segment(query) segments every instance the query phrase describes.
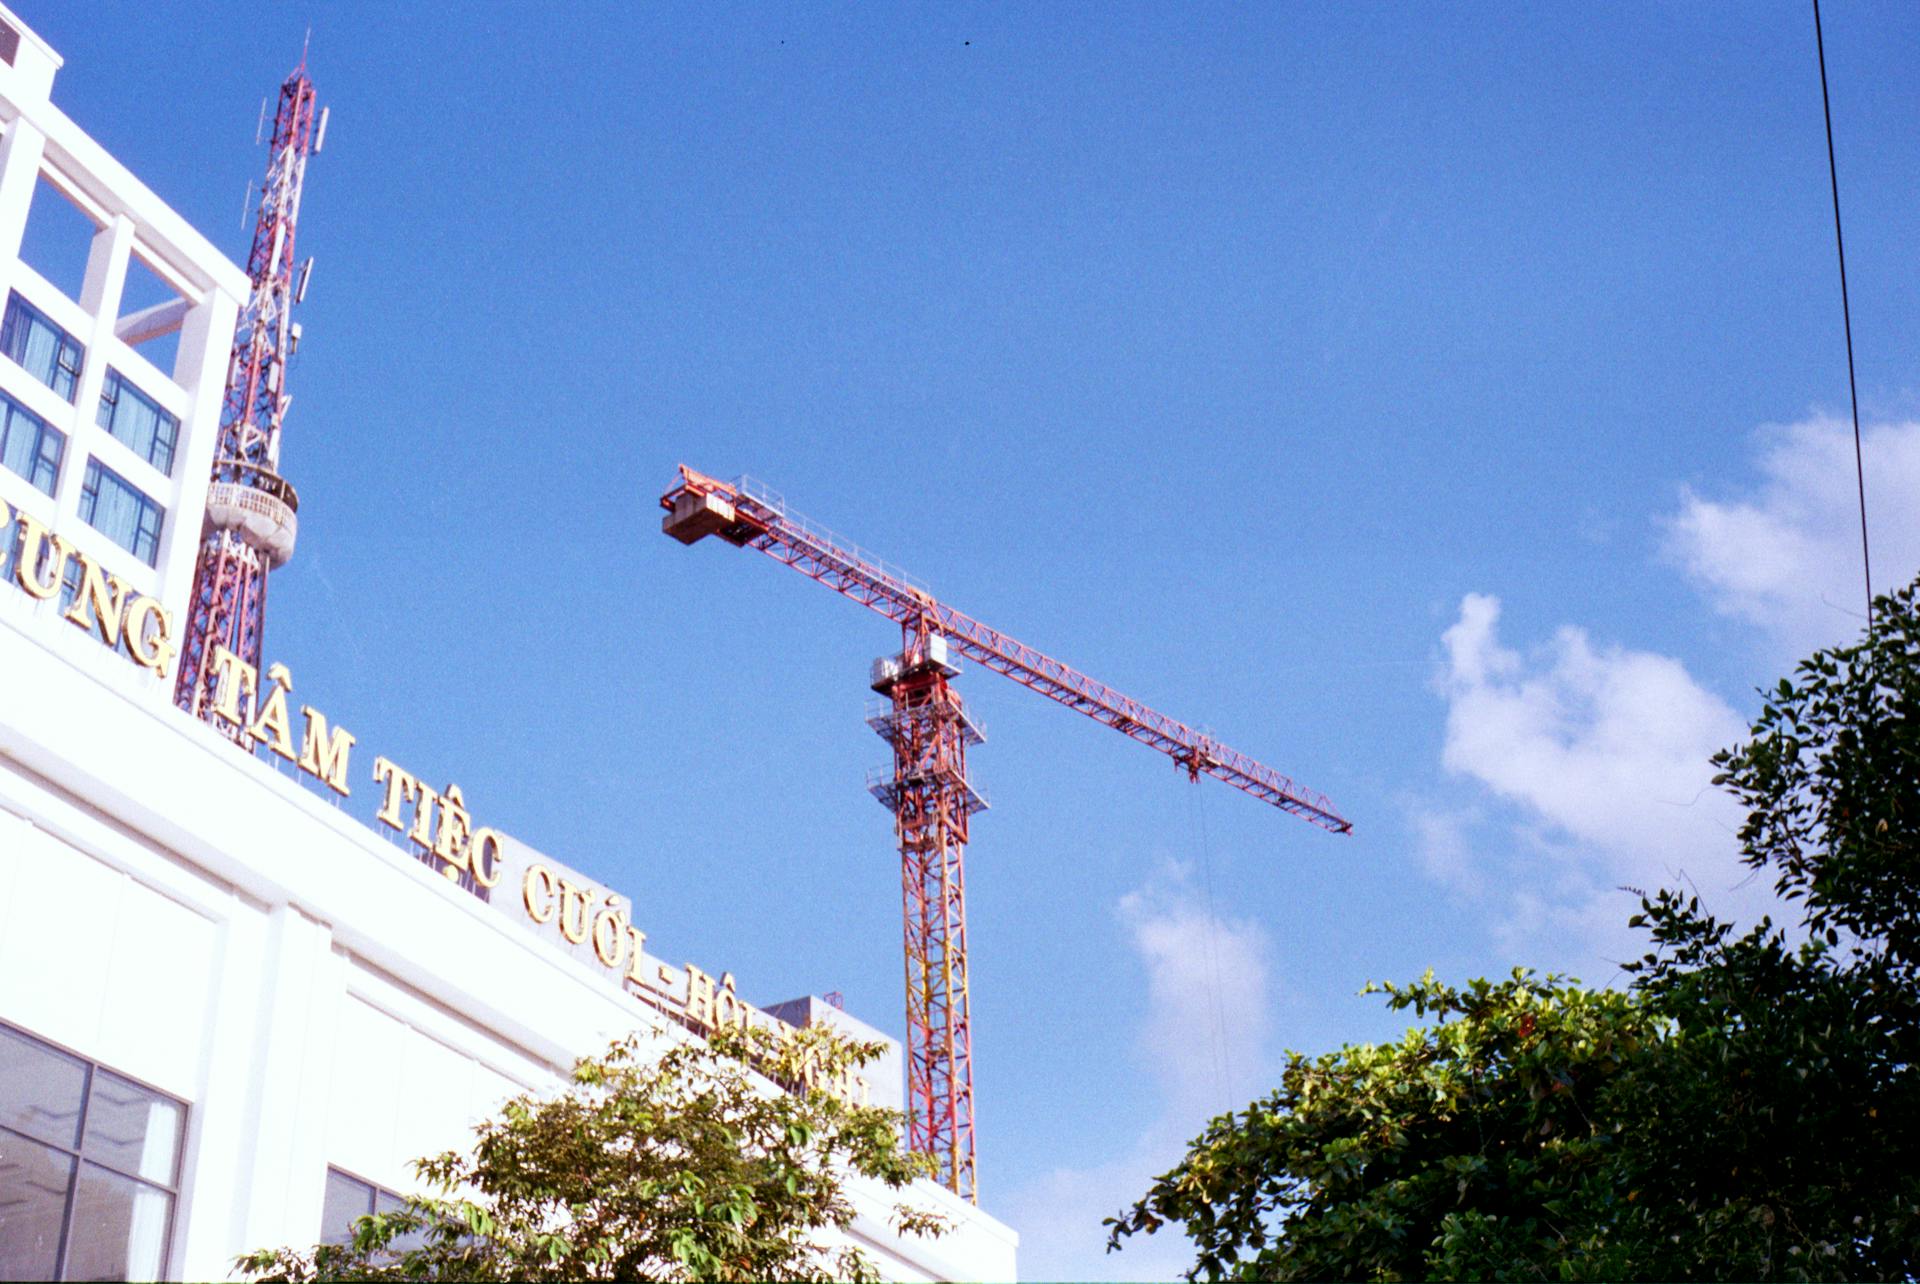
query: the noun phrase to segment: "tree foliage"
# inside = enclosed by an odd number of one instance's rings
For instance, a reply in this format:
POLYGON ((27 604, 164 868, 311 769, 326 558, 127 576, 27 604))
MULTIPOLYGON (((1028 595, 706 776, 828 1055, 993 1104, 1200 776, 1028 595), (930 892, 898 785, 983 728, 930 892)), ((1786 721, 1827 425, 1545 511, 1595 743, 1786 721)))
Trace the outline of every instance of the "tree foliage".
MULTIPOLYGON (((434 1195, 408 1199, 400 1210, 358 1219, 351 1244, 257 1251, 237 1259, 237 1270, 262 1284, 336 1280, 873 1280, 873 1263, 851 1246, 830 1251, 821 1241, 854 1220, 842 1179, 848 1171, 899 1189, 924 1171, 924 1159, 902 1150, 897 1110, 851 1105, 814 1086, 878 1055, 882 1045, 851 1042, 820 1026, 776 1037, 761 1029, 722 1030, 705 1043, 679 1044, 656 1056, 638 1035, 615 1043, 604 1055, 579 1061, 567 1090, 554 1098, 517 1097, 478 1129, 471 1153, 447 1152, 414 1165, 434 1195)), ((903 1233, 938 1234, 945 1228, 940 1217, 903 1205, 895 1208, 895 1224, 903 1233)))
POLYGON ((1379 987, 1391 1008, 1430 1019, 1395 1044, 1350 1046, 1314 1059, 1291 1054, 1279 1089, 1241 1112, 1214 1119, 1183 1161, 1111 1224, 1110 1248, 1177 1223, 1198 1252, 1188 1278, 1913 1279, 1920 1262, 1920 975, 1920 583, 1877 600, 1875 624, 1861 644, 1819 651, 1769 693, 1746 741, 1717 755, 1718 779, 1748 810, 1739 838, 1745 862, 1798 912, 1791 932, 1767 920, 1742 933, 1675 890, 1645 896, 1633 921, 1651 937, 1628 992, 1592 991, 1520 970, 1507 981, 1379 987))

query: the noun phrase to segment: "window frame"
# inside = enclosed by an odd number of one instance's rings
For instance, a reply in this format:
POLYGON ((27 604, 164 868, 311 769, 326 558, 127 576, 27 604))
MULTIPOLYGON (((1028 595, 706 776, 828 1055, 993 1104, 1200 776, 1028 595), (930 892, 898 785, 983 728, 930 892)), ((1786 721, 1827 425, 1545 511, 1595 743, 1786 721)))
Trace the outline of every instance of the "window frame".
POLYGON ((96 409, 95 424, 163 475, 170 478, 177 458, 181 419, 144 391, 116 367, 109 365, 101 389, 101 399, 96 409), (142 452, 134 442, 115 429, 114 422, 119 417, 122 395, 128 395, 154 412, 158 424, 165 429, 164 433, 157 429, 146 451, 142 452), (163 447, 166 460, 164 467, 155 457, 163 447), (106 422, 100 421, 104 413, 106 422))
POLYGON ((150 567, 157 567, 167 513, 165 507, 144 490, 101 461, 97 456, 89 457, 82 481, 79 514, 85 523, 150 567), (106 477, 133 494, 141 505, 141 516, 136 522, 132 544, 125 544, 95 522, 102 484, 106 477), (150 552, 144 553, 139 548, 143 536, 151 540, 150 552), (152 529, 147 531, 147 519, 151 515, 152 529))
POLYGON ((192 1108, 189 1102, 85 1054, 5 1020, 0 1020, 0 1031, 82 1064, 84 1071, 80 1110, 71 1145, 0 1124, 0 1132, 55 1152, 73 1162, 63 1200, 53 1279, 65 1281, 74 1244, 73 1223, 83 1174, 87 1164, 163 1195, 167 1198, 166 1225, 161 1240, 161 1257, 154 1278, 167 1279, 178 1225, 188 1137, 192 1122, 192 1108), (169 1181, 164 1184, 132 1172, 87 1149, 88 1125, 97 1075, 102 1072, 177 1105, 181 1123, 175 1141, 169 1181))
MULTIPOLYGON (((367 1189, 366 1210, 355 1214, 344 1229, 347 1237, 344 1241, 335 1241, 329 1237, 335 1230, 323 1224, 316 1236, 316 1243, 352 1243, 352 1227, 359 1217, 371 1215, 378 1208, 378 1196, 385 1190, 381 1186, 336 1165, 330 1163, 325 1170, 328 1181, 336 1176, 367 1189)), ((325 1202, 323 1197, 322 1214, 325 1215, 325 1202)))
POLYGON ((22 295, 17 289, 12 289, 0 322, 0 352, 71 405, 76 400, 86 351, 80 341, 22 295), (18 330, 34 323, 45 326, 57 336, 53 373, 65 379, 59 381, 43 379, 26 367, 22 358, 13 355, 14 338, 18 330), (63 392, 59 382, 67 385, 63 392))
POLYGON ((6 444, 15 425, 16 417, 24 419, 35 431, 34 444, 30 452, 32 473, 23 473, 7 468, 49 497, 55 496, 67 444, 67 434, 0 389, 0 459, 4 459, 6 444), (44 487, 34 476, 43 464, 51 469, 51 477, 44 487), (50 438, 54 443, 51 461, 47 456, 47 445, 50 438))
MULTIPOLYGON (((380 1213, 396 1211, 405 1206, 408 1196, 360 1176, 352 1171, 330 1163, 326 1167, 327 1178, 338 1177, 368 1190, 367 1209, 356 1214, 344 1229, 346 1237, 343 1241, 329 1238, 330 1229, 323 1224, 315 1239, 316 1243, 351 1245, 353 1227, 359 1218, 380 1213)), ((324 1219, 325 1203, 323 1197, 322 1214, 324 1219)))

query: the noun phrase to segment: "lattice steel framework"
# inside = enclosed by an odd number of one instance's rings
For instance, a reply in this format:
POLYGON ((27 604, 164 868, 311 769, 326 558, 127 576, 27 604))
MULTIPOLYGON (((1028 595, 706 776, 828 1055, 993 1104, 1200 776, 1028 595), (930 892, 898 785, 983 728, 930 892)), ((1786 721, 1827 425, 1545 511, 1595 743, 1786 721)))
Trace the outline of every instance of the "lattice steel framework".
POLYGON ((967 777, 966 750, 983 739, 950 683, 955 671, 943 658, 944 648, 924 617, 903 627, 903 648, 898 658, 878 664, 874 686, 888 702, 867 721, 894 750, 892 773, 870 783, 871 793, 894 814, 902 866, 907 1024, 908 1148, 935 1157, 937 1179, 953 1190, 971 1195, 977 1190, 975 1153, 964 858, 970 816, 987 805, 967 777))
MULTIPOLYGON (((296 530, 297 495, 278 473, 282 422, 290 399, 285 387, 287 363, 299 335, 290 315, 301 291, 296 283, 295 233, 306 165, 324 139, 325 113, 316 116, 316 94, 302 63, 281 86, 248 266, 252 290, 237 325, 176 686, 177 705, 212 722, 216 648, 224 646, 257 670, 261 666, 267 574, 290 557, 296 530)), ((241 729, 216 723, 231 736, 242 736, 241 729)))
POLYGON ((687 544, 710 535, 759 550, 901 625, 904 645, 900 656, 876 662, 873 686, 888 700, 868 721, 894 747, 893 773, 869 783, 873 793, 893 811, 901 850, 905 910, 909 1145, 934 1157, 943 1184, 977 1203, 964 872, 969 817, 986 803, 967 777, 966 750, 983 739, 950 685, 962 655, 1163 753, 1195 780, 1206 774, 1322 828, 1344 834, 1352 829, 1327 800, 1268 767, 943 604, 910 578, 789 510, 780 496, 746 479, 722 482, 681 465, 678 483, 661 497, 664 531, 687 544))

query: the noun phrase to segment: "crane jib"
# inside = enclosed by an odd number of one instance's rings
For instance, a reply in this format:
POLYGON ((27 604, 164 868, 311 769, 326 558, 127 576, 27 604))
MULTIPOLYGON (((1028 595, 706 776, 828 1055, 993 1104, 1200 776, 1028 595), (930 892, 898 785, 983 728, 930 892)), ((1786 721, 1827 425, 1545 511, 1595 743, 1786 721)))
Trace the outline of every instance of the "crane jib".
POLYGON ((1203 773, 1334 833, 1351 833, 1351 825, 1334 810, 1331 801, 1265 766, 944 604, 903 579, 892 576, 776 504, 752 495, 738 485, 709 478, 683 467, 681 484, 664 494, 660 504, 670 512, 664 528, 686 543, 714 533, 737 545, 756 548, 902 625, 921 623, 947 638, 954 651, 1175 759, 1196 777, 1203 773), (695 497, 703 504, 688 505, 681 497, 695 497))
POLYGON ((664 532, 688 545, 713 534, 736 546, 755 548, 902 626, 902 652, 875 662, 871 687, 883 699, 866 720, 893 750, 893 769, 869 778, 869 791, 893 813, 901 860, 907 975, 907 1141, 910 1149, 932 1159, 934 1177, 963 1198, 977 1201, 964 860, 970 817, 987 803, 967 777, 967 748, 983 739, 953 685, 955 655, 966 657, 1165 754, 1196 781, 1204 773, 1313 824, 1341 833, 1351 829, 1326 800, 1252 759, 937 601, 928 591, 790 511, 779 497, 741 481, 721 482, 681 466, 679 484, 661 497, 664 532))

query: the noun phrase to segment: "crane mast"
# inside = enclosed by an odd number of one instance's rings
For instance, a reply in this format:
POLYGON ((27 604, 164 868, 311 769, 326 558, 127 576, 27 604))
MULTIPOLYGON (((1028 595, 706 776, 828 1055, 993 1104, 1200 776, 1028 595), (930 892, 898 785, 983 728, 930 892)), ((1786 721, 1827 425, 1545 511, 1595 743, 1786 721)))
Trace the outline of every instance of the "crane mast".
POLYGON ((892 770, 870 781, 870 792, 894 814, 902 871, 907 1015, 908 1149, 933 1156, 941 1183, 972 1198, 977 1191, 964 866, 970 816, 987 805, 967 776, 966 749, 984 740, 951 684, 958 670, 948 661, 943 638, 924 615, 904 624, 901 653, 875 662, 872 685, 883 701, 867 721, 893 750, 892 770))
POLYGON ((899 624, 903 634, 900 654, 874 661, 872 687, 882 698, 867 721, 893 749, 893 769, 869 781, 870 792, 893 813, 902 858, 908 1037, 908 1145, 933 1157, 941 1184, 977 1202, 964 868, 969 818, 987 805, 967 776, 966 752, 984 739, 952 685, 960 656, 972 660, 1163 753, 1195 781, 1206 774, 1330 832, 1352 830, 1326 797, 935 599, 908 577, 792 512, 781 497, 745 478, 724 482, 681 465, 677 483, 661 497, 664 531, 687 545, 709 536, 760 551, 899 624))

